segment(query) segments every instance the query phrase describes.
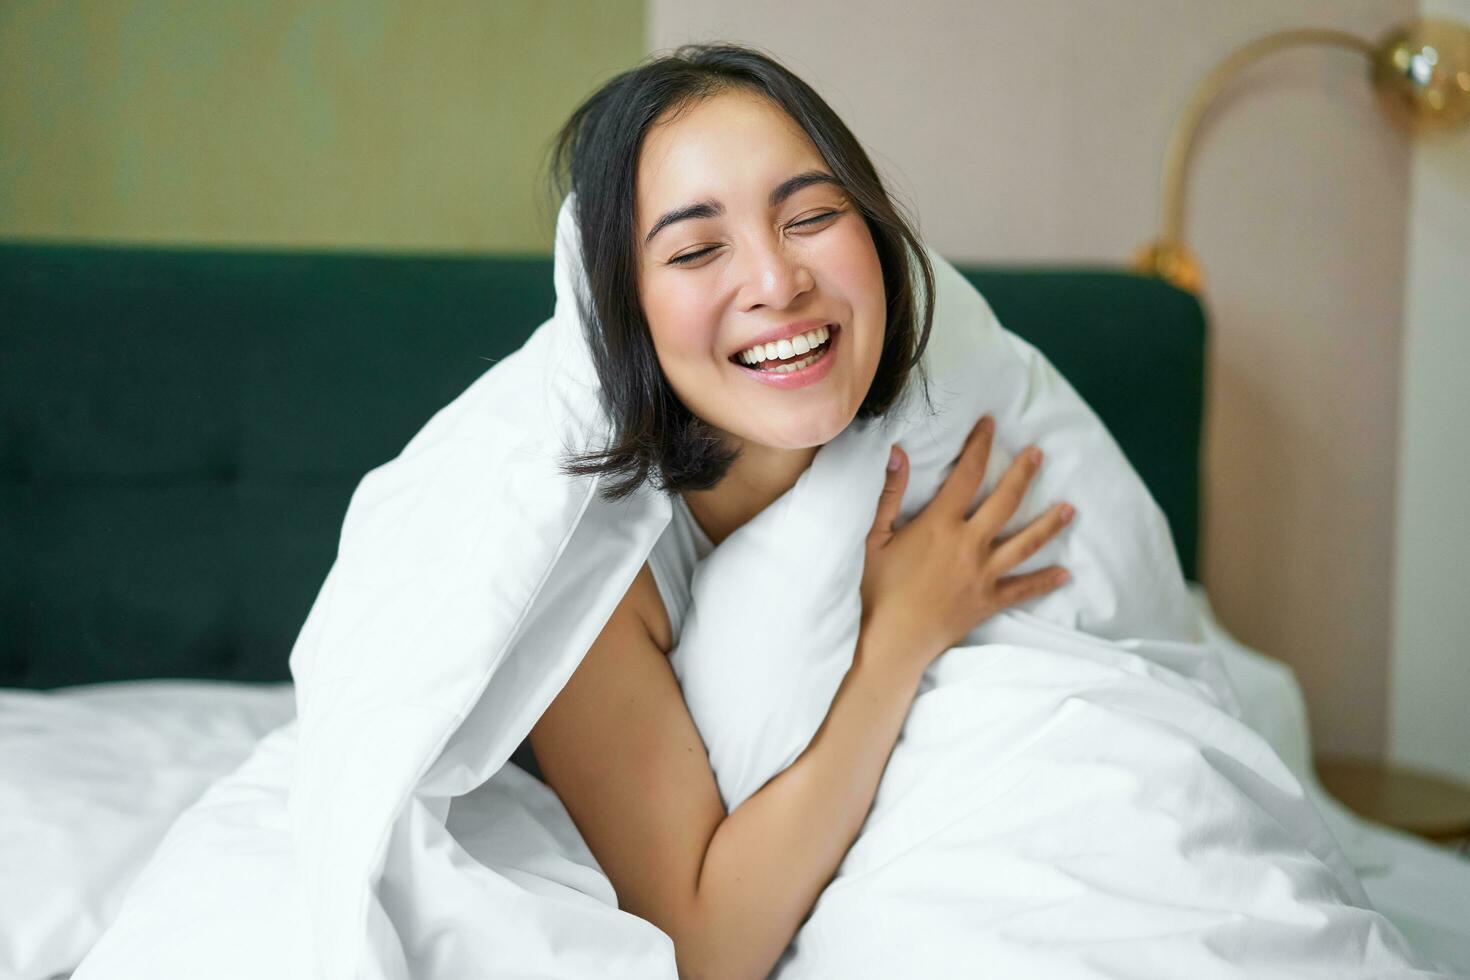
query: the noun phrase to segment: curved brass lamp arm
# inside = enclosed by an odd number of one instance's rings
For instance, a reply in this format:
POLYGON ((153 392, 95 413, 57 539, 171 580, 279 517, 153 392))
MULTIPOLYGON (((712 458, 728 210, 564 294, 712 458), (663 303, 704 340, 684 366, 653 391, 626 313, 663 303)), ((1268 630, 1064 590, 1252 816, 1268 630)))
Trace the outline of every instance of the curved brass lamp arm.
POLYGON ((1229 81, 1248 66, 1281 49, 1306 45, 1326 45, 1343 47, 1358 51, 1371 60, 1375 50, 1373 43, 1349 33, 1326 29, 1297 29, 1270 35, 1244 45, 1226 58, 1201 82, 1172 129, 1166 151, 1162 175, 1161 238, 1165 242, 1182 244, 1185 202, 1185 184, 1188 160, 1200 121, 1229 81))
POLYGON ((1199 264, 1184 243, 1186 183, 1191 152, 1200 122, 1225 86, 1247 66, 1278 50, 1305 45, 1324 45, 1347 48, 1363 54, 1369 61, 1369 79, 1390 119, 1414 136, 1436 130, 1454 130, 1470 121, 1470 26, 1451 20, 1419 18, 1391 30, 1376 43, 1338 30, 1306 28, 1282 31, 1251 42, 1229 55, 1200 83, 1170 132, 1163 168, 1160 237, 1135 252, 1131 265, 1138 272, 1160 276, 1181 288, 1199 293, 1202 285, 1199 264))

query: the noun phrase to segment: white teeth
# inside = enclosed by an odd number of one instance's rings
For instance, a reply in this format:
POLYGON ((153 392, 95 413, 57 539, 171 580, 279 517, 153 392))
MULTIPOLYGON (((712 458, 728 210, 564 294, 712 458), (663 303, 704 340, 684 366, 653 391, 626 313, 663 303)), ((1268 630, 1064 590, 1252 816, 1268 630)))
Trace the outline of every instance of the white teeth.
POLYGON ((830 335, 830 328, 826 325, 788 339, 761 345, 755 345, 748 349, 739 353, 738 357, 744 364, 755 365, 767 360, 784 359, 805 353, 817 347, 827 340, 830 335))
POLYGON ((790 364, 780 365, 769 370, 774 373, 790 373, 801 369, 817 360, 820 355, 816 354, 801 359, 790 364))

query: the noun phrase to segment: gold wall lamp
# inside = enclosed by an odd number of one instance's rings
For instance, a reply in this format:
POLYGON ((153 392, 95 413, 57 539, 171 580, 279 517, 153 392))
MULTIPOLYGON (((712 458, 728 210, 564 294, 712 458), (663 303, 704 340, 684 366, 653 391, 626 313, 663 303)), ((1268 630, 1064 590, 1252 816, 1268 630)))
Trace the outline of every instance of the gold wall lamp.
POLYGON ((1295 29, 1269 35, 1241 47, 1221 62, 1200 84, 1173 127, 1166 150, 1162 179, 1161 236, 1136 251, 1130 266, 1136 271, 1159 276, 1179 287, 1199 295, 1203 284, 1199 263, 1184 241, 1186 179, 1192 146, 1200 121, 1225 86, 1247 66, 1282 48, 1316 44, 1343 47, 1364 55, 1369 63, 1369 79, 1390 122, 1411 136, 1456 129, 1470 120, 1470 27, 1456 21, 1423 17, 1387 31, 1376 44, 1351 34, 1327 29, 1295 29))

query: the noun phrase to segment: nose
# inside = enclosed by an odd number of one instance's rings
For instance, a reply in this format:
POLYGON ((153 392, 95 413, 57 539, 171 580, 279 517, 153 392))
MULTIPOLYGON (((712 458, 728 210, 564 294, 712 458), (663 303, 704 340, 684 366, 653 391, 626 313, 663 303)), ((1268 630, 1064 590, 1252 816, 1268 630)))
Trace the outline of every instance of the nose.
POLYGON ((813 288, 815 283, 814 277, 794 249, 778 235, 774 242, 765 241, 747 245, 744 251, 745 266, 742 270, 742 309, 749 311, 763 309, 780 310, 791 306, 799 297, 813 288))

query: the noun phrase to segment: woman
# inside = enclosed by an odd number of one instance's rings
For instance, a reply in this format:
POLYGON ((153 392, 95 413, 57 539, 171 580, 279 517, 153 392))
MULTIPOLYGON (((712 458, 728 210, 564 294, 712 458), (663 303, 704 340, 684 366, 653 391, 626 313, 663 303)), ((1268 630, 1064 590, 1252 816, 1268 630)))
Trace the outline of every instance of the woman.
POLYGON ((1066 526, 1072 509, 1060 502, 1017 534, 998 540, 1041 461, 1037 450, 1019 455, 993 494, 970 512, 987 463, 994 428, 987 417, 977 423, 951 476, 918 518, 894 528, 907 478, 906 455, 895 445, 868 542, 862 584, 863 617, 856 656, 814 740, 794 763, 728 814, 670 662, 690 565, 791 488, 822 447, 855 419, 884 414, 910 384, 926 342, 933 308, 920 309, 911 288, 910 261, 934 293, 927 260, 854 136, 807 85, 762 53, 734 46, 691 46, 616 77, 577 109, 559 137, 553 164, 576 191, 595 328, 589 338, 618 440, 604 452, 571 461, 570 472, 605 474, 615 497, 649 481, 675 497, 675 519, 571 679, 531 733, 537 760, 616 890, 621 907, 651 921, 673 939, 681 975, 762 977, 775 965, 858 833, 921 677, 932 660, 992 613, 1055 589, 1067 580, 1061 568, 1006 574, 1066 526))

